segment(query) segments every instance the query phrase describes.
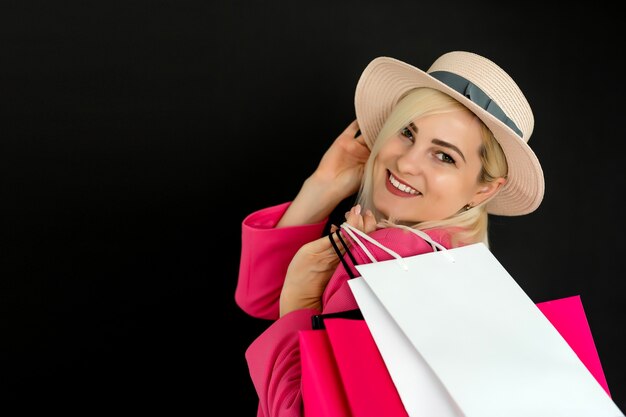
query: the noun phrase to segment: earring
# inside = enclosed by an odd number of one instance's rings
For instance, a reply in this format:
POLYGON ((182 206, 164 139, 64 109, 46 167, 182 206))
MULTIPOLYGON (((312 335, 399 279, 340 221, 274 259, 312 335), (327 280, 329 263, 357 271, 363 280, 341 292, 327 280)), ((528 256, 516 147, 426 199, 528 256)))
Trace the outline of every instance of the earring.
POLYGON ((469 203, 467 204, 463 207, 463 211, 467 211, 471 209, 472 207, 472 205, 473 204, 469 203))

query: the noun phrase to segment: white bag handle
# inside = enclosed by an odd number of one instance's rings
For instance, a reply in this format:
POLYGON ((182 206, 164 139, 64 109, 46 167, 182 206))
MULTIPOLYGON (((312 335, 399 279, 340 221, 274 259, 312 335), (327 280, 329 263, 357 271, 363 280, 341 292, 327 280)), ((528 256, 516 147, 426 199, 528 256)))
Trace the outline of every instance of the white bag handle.
POLYGON ((362 237, 364 239, 375 245, 389 254, 398 260, 403 265, 403 269, 407 269, 402 260, 401 256, 395 252, 381 244, 363 232, 345 222, 341 226, 348 234, 361 248, 366 254, 372 262, 377 262, 377 260, 365 246, 360 239, 355 236, 355 233, 362 237))
POLYGON ((415 234, 420 237, 428 243, 430 244, 434 251, 448 251, 448 249, 444 246, 432 239, 428 234, 421 230, 412 228, 404 225, 397 225, 395 226, 409 231, 415 234))
MULTIPOLYGON (((356 235, 358 235, 386 252, 395 258, 400 264, 404 270, 408 270, 408 267, 399 254, 383 245, 365 233, 344 221, 341 227, 361 248, 372 262, 378 262, 377 260, 356 235)), ((430 244, 434 251, 438 250, 444 252, 446 257, 453 263, 454 259, 447 248, 434 240, 427 234, 421 230, 415 229, 402 225, 397 226, 415 234, 430 244)))

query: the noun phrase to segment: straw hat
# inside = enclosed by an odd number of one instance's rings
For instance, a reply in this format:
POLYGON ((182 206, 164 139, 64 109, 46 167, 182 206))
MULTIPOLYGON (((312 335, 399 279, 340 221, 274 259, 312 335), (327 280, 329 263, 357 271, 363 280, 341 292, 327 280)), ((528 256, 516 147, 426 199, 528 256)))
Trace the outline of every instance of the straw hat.
POLYGON ((461 51, 453 51, 440 56, 426 72, 399 60, 388 57, 378 57, 371 61, 363 72, 357 84, 355 96, 355 109, 359 127, 367 144, 371 148, 386 119, 397 102, 407 91, 420 87, 428 87, 444 92, 463 104, 479 117, 492 132, 506 155, 508 167, 508 178, 506 183, 495 197, 487 203, 486 209, 491 214, 507 216, 523 215, 534 211, 542 202, 544 191, 544 180, 542 168, 534 152, 527 144, 534 128, 534 118, 529 104, 518 86, 506 72, 493 62, 477 54, 461 51))

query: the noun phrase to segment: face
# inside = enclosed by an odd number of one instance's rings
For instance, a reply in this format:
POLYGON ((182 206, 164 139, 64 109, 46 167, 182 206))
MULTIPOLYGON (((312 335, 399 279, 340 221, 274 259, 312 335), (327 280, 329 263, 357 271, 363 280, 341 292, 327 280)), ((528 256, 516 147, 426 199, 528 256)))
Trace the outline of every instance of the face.
POLYGON ((448 113, 429 115, 415 119, 386 142, 374 160, 373 201, 376 208, 383 214, 404 222, 418 222, 444 219, 456 213, 469 203, 474 206, 483 201, 494 191, 491 186, 477 183, 481 167, 479 152, 482 143, 480 123, 475 116, 464 111, 457 111, 448 113))

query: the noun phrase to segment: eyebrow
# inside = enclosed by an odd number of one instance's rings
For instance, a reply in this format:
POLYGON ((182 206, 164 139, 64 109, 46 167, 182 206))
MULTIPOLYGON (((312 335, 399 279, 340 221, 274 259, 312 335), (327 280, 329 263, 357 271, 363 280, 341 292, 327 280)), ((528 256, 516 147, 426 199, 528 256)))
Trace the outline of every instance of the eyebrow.
MULTIPOLYGON (((450 143, 440 139, 434 138, 433 140, 432 138, 432 143, 437 145, 440 146, 448 148, 454 151, 460 155, 464 162, 466 162, 464 155, 458 147, 450 143)), ((414 131, 415 135, 416 134, 418 133, 418 129, 412 121, 409 125, 410 129, 414 131)))

